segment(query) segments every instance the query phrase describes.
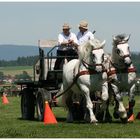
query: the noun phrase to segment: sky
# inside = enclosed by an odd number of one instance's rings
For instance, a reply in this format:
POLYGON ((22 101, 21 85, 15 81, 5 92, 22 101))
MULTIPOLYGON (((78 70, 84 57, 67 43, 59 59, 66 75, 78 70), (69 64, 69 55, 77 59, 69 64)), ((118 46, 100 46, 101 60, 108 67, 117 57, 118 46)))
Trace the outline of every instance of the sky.
POLYGON ((140 43, 140 2, 110 2, 112 1, 106 2, 97 2, 93 1, 85 2, 84 1, 78 2, 67 2, 63 1, 59 2, 27 2, 2 2, 1 0, 0 5, 0 44, 5 44, 28 45, 37 45, 38 39, 53 39, 57 40, 57 36, 62 30, 62 26, 65 22, 69 23, 71 27, 71 31, 77 34, 79 30, 78 29, 78 25, 81 20, 87 20, 89 24, 89 30, 91 31, 96 30, 95 36, 102 41, 106 39, 106 43, 105 50, 110 53, 112 49, 112 36, 122 33, 131 34, 130 41, 129 39, 130 50, 135 52, 139 51, 140 43))

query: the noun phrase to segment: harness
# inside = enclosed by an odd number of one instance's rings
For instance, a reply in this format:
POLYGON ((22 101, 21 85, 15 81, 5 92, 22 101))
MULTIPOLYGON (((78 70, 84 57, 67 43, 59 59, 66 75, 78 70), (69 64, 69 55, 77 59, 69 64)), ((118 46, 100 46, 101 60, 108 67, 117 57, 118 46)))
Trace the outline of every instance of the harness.
POLYGON ((108 76, 110 76, 114 74, 116 74, 119 73, 117 74, 124 73, 129 73, 136 72, 136 68, 134 66, 130 68, 131 67, 127 67, 123 69, 119 69, 115 67, 113 63, 110 61, 111 63, 114 67, 114 69, 112 71, 110 67, 109 70, 107 73, 108 76))
POLYGON ((102 63, 100 64, 95 64, 93 65, 89 64, 83 60, 82 59, 82 64, 89 70, 94 70, 96 72, 93 68, 95 66, 102 66, 103 69, 105 69, 102 63))
MULTIPOLYGON (((107 72, 107 70, 105 69, 105 67, 103 66, 103 64, 94 64, 94 65, 89 64, 83 60, 82 60, 82 63, 84 67, 86 68, 87 70, 82 70, 81 72, 78 68, 78 74, 75 76, 75 79, 77 77, 77 78, 83 75, 101 74, 100 73, 107 72), (99 72, 94 69, 93 69, 94 66, 102 66, 102 71, 101 72, 99 72)), ((74 73, 73 75, 75 75, 75 72, 74 73)), ((75 71, 75 70, 74 70, 75 71)))
POLYGON ((121 69, 119 69, 111 70, 107 72, 107 75, 110 76, 114 74, 121 73, 127 73, 136 72, 136 68, 134 67, 130 68, 127 68, 119 70, 121 69))
MULTIPOLYGON (((101 72, 97 72, 96 70, 89 68, 86 70, 82 70, 81 72, 78 68, 78 72, 75 77, 75 68, 73 71, 73 78, 74 76, 72 84, 64 91, 61 93, 53 97, 54 100, 64 94, 72 88, 72 87, 76 82, 79 77, 83 75, 88 75, 99 74, 105 72, 106 72, 108 71, 104 68, 101 72)), ((85 64, 87 64, 91 66, 93 66, 87 63, 85 64)), ((85 61, 81 61, 84 62, 83 65, 86 66, 84 65, 85 61)))

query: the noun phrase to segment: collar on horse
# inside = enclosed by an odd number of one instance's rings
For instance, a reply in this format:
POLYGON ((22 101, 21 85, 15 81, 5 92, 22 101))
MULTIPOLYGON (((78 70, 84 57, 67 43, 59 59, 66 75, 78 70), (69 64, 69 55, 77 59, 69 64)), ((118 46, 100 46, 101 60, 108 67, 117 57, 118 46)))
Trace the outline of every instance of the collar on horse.
POLYGON ((78 72, 75 77, 75 69, 74 69, 73 73, 74 81, 73 79, 74 83, 79 77, 83 75, 87 75, 100 74, 104 72, 108 72, 107 71, 103 66, 102 64, 92 65, 89 64, 83 60, 82 59, 82 63, 86 68, 88 70, 83 70, 81 72, 79 68, 78 70, 78 72), (94 66, 98 66, 96 65, 101 65, 103 67, 102 71, 99 72, 94 69, 94 66))
POLYGON ((136 68, 135 67, 131 67, 131 69, 129 66, 128 68, 120 69, 116 69, 116 68, 112 70, 110 69, 109 73, 108 71, 107 74, 109 76, 110 76, 114 74, 121 73, 129 73, 136 72, 136 68))

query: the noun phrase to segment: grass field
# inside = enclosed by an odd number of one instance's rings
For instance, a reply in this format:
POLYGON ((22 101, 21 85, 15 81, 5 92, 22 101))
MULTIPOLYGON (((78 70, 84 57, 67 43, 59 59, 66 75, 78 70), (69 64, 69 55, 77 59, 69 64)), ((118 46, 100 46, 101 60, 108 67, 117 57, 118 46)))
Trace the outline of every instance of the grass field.
POLYGON ((4 73, 4 75, 11 75, 12 76, 23 73, 23 71, 25 71, 31 76, 33 76, 33 66, 12 66, 14 67, 10 66, 12 67, 0 67, 0 71, 4 73))
MULTIPOLYGON (((55 115, 58 122, 58 124, 52 125, 44 125, 44 123, 43 122, 39 122, 36 120, 31 121, 23 120, 19 117, 21 117, 20 110, 20 97, 8 97, 8 99, 10 103, 6 105, 2 105, 2 100, 0 100, 0 138, 140 138, 140 120, 136 119, 133 123, 123 124, 119 121, 121 120, 116 120, 111 123, 100 123, 97 125, 82 123, 74 122, 76 123, 66 123, 66 113, 65 109, 59 107, 53 108, 53 111, 55 115)), ((136 103, 134 113, 135 117, 140 110, 140 97, 136 96, 136 103)), ((125 98, 125 101, 127 101, 127 98, 125 98)))

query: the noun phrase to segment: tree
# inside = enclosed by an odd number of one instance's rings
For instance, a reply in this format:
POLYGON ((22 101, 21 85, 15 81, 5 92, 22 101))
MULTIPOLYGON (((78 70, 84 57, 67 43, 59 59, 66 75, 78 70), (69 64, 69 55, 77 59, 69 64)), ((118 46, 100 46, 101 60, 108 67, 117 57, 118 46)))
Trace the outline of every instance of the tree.
POLYGON ((4 78, 5 77, 3 72, 0 72, 0 79, 3 80, 4 78))

